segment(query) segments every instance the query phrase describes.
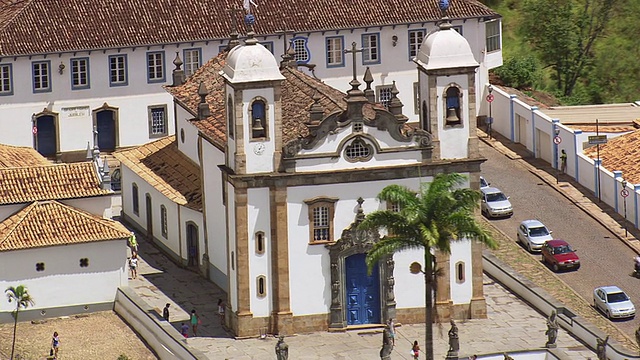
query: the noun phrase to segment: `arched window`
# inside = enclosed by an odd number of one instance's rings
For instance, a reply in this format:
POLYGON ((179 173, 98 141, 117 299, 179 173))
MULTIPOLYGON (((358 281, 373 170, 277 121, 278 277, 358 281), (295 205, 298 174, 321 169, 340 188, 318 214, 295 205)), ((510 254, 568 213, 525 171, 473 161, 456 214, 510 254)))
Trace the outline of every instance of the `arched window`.
POLYGON ((366 161, 370 160, 373 155, 373 150, 371 146, 366 144, 362 139, 355 139, 351 144, 346 147, 345 152, 345 157, 347 161, 351 162, 366 161))
POLYGON ((261 275, 257 277, 257 293, 258 297, 265 297, 266 295, 266 277, 263 275, 261 275))
POLYGON ((260 255, 265 253, 265 236, 264 232, 260 231, 255 233, 255 252, 260 255))
POLYGON ((252 138, 265 138, 267 133, 266 124, 267 126, 266 115, 266 103, 262 100, 259 99, 254 101, 251 105, 251 114, 252 134, 252 138))
POLYGON ((464 283, 465 281, 465 263, 461 261, 456 263, 455 267, 456 277, 456 282, 459 283, 464 283))
POLYGON ((234 112, 232 98, 229 94, 227 106, 228 127, 228 136, 233 139, 234 137, 234 128, 235 124, 234 117, 234 112))
POLYGON ((161 204, 161 213, 160 211, 161 217, 161 228, 162 236, 165 238, 169 237, 168 236, 168 227, 167 214, 167 210, 165 206, 161 204))
POLYGON ((138 188, 137 184, 133 183, 132 186, 132 203, 133 211, 135 215, 139 215, 139 201, 138 188))
POLYGON ((461 123, 460 98, 460 89, 454 86, 450 86, 446 91, 446 125, 457 125, 461 123))

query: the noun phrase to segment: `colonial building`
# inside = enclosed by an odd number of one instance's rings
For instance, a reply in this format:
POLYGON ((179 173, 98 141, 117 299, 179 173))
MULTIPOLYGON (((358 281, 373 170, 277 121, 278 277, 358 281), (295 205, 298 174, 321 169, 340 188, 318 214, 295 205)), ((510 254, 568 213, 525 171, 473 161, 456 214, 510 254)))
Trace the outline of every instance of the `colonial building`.
MULTIPOLYGON (((190 76, 202 65, 203 59, 210 59, 226 47, 231 33, 245 38, 246 28, 241 21, 246 14, 257 18, 256 29, 260 34, 261 44, 278 57, 292 47, 292 54, 303 73, 312 74, 340 90, 347 91, 351 71, 343 52, 354 42, 364 51, 357 62, 371 70, 371 87, 375 101, 387 106, 391 100, 394 80, 409 121, 417 121, 420 112, 418 82, 413 60, 423 39, 436 29, 440 14, 436 1, 401 0, 391 3, 382 0, 329 2, 291 0, 258 2, 259 7, 244 11, 241 0, 195 0, 187 2, 164 0, 118 0, 96 3, 85 0, 27 0, 0 2, 0 129, 0 143, 34 147, 46 157, 67 160, 81 159, 96 130, 101 151, 139 145, 175 133, 174 110, 171 97, 161 87, 176 82, 169 72, 174 60, 183 64, 184 76, 190 76)), ((488 81, 488 69, 502 65, 500 16, 477 0, 451 0, 450 16, 455 30, 466 38, 479 65, 475 81, 478 87, 488 81)))
MULTIPOLYGON (((37 304, 29 308, 20 318, 29 319, 66 315, 112 308, 117 288, 127 285, 127 269, 126 265, 128 230, 119 223, 106 218, 111 215, 112 201, 118 198, 113 192, 94 162, 67 164, 51 164, 33 149, 0 145, 0 275, 0 288, 5 289, 10 286, 26 285, 37 304)), ((12 321, 11 313, 15 305, 0 301, 0 322, 12 321)))
MULTIPOLYGON (((358 71, 362 50, 353 44, 344 59, 352 74, 346 94, 300 71, 293 56, 279 64, 273 55, 251 32, 245 42, 211 60, 180 85, 166 88, 174 97, 177 134, 134 149, 115 153, 123 168, 123 217, 179 260, 198 269, 228 292, 227 325, 239 336, 341 329, 364 324, 379 324, 392 317, 403 323, 424 321, 424 280, 408 271, 410 263, 424 259, 421 251, 407 251, 390 256, 376 265, 372 274, 368 276, 364 260, 367 252, 384 233, 357 231, 357 225, 369 212, 395 206, 375 198, 386 185, 397 184, 415 189, 441 172, 457 172, 469 176, 468 186, 478 188, 480 164, 475 124, 476 61, 471 46, 445 18, 437 31, 426 37, 416 56, 421 123, 409 127, 397 86, 392 84, 391 98, 386 107, 376 102, 372 70, 358 71), (358 79, 363 72, 364 91, 358 79)), ((482 246, 472 240, 453 241, 451 256, 437 254, 440 278, 436 300, 440 315, 461 319, 487 316, 482 289, 482 246)))

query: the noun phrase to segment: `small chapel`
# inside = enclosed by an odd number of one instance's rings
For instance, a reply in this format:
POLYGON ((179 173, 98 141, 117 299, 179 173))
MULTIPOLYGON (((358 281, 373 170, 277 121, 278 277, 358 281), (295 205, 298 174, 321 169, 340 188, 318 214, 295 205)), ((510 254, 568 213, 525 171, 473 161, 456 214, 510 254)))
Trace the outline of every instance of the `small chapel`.
MULTIPOLYGON (((390 317, 401 323, 425 322, 425 279, 408 271, 412 262, 424 262, 422 251, 405 251, 381 260, 369 275, 365 262, 366 252, 386 233, 356 230, 365 215, 379 209, 393 209, 395 204, 380 202, 376 196, 385 186, 396 184, 416 189, 439 173, 455 172, 468 176, 468 187, 478 189, 480 168, 484 160, 479 154, 475 114, 475 72, 479 66, 466 39, 452 28, 443 6, 443 20, 424 40, 414 61, 419 75, 420 123, 408 123, 395 85, 388 106, 376 103, 370 70, 358 68, 359 49, 355 40, 344 56, 352 65, 351 89, 344 93, 297 69, 290 50, 279 63, 271 52, 260 44, 252 29, 253 15, 245 17, 247 32, 242 44, 235 33, 227 48, 185 80, 178 55, 174 61, 173 85, 165 88, 174 98, 176 135, 115 153, 122 166, 123 218, 178 262, 201 273, 227 292, 226 326, 238 337, 318 331, 343 331, 351 327, 384 324, 390 317)), ((486 318, 486 305, 483 294, 482 244, 465 239, 451 243, 451 255, 436 254, 439 274, 435 302, 441 319, 486 318)))

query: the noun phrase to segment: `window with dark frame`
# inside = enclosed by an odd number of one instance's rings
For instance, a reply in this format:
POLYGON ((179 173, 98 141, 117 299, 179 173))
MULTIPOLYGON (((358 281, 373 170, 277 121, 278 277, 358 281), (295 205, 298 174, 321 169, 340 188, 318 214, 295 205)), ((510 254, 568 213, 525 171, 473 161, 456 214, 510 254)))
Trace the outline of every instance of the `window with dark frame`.
POLYGON ((310 230, 309 241, 310 244, 317 243, 333 242, 333 228, 335 203, 339 200, 336 198, 318 197, 313 199, 303 200, 308 207, 309 225, 309 232, 310 230))
POLYGON ((165 81, 165 77, 164 52, 148 52, 147 55, 147 79, 149 83, 154 83, 161 82, 165 81))
POLYGON ((235 119, 233 106, 232 97, 233 96, 229 95, 227 105, 228 130, 229 137, 232 139, 234 138, 234 131, 235 123, 234 119, 235 119))
POLYGON ((292 40, 294 51, 294 59, 299 63, 308 63, 310 59, 309 51, 307 47, 307 43, 308 39, 303 37, 297 37, 292 40))
POLYGON ((375 33, 370 34, 362 34, 362 44, 363 54, 362 59, 363 64, 376 64, 380 62, 379 43, 379 34, 375 33))
POLYGON ((132 186, 132 203, 133 211, 135 215, 139 215, 139 199, 138 188, 137 184, 133 183, 132 186))
POLYGON ((376 92, 377 102, 384 106, 386 108, 388 108, 389 103, 393 96, 392 91, 393 86, 391 85, 382 85, 380 86, 376 86, 376 92))
POLYGON ((252 136, 253 139, 260 138, 265 138, 267 133, 266 105, 264 100, 259 99, 255 99, 251 104, 252 136))
POLYGON ((500 31, 500 21, 497 19, 485 22, 486 40, 486 51, 489 52, 500 50, 501 46, 500 31))
POLYGON ((87 258, 81 258, 79 262, 80 267, 88 267, 89 265, 89 259, 87 258))
POLYGON ((126 55, 122 54, 123 55, 113 55, 109 56, 110 85, 111 86, 123 86, 128 84, 127 73, 127 59, 126 55))
POLYGON ((151 138, 165 136, 168 134, 167 125, 167 109, 166 105, 156 105, 148 107, 149 125, 149 135, 151 138))
POLYGON ((258 297, 265 297, 266 295, 266 277, 263 275, 261 275, 257 277, 257 293, 258 297))
POLYGON ((195 49, 185 49, 183 54, 184 60, 184 72, 187 77, 192 75, 201 65, 201 49, 197 48, 195 49))
POLYGON ((82 89, 86 89, 90 87, 89 80, 89 58, 74 58, 70 60, 71 65, 71 69, 72 89, 77 90, 82 89))
POLYGON ((47 92, 51 91, 50 72, 50 61, 39 61, 32 64, 33 88, 34 92, 47 92))
POLYGON ((455 267, 456 271, 456 282, 459 283, 464 283, 465 281, 465 263, 461 261, 455 264, 457 265, 455 267))
POLYGON ((255 233, 255 250, 257 254, 264 254, 265 250, 265 233, 261 231, 255 233))
POLYGON ((5 95, 13 95, 12 69, 12 64, 0 64, 0 96, 5 95))
POLYGON ((418 29, 416 30, 409 30, 409 58, 412 59, 417 56, 420 47, 423 41, 426 31, 425 29, 418 29))
POLYGON ((41 272, 45 270, 45 263, 43 262, 38 262, 40 263, 36 263, 36 271, 41 272))
POLYGON ((356 139, 350 144, 345 148, 345 158, 350 162, 366 161, 370 160, 373 155, 373 150, 371 146, 367 144, 361 139, 356 139))
POLYGON ((327 37, 325 41, 326 45, 326 51, 327 67, 335 67, 344 66, 344 52, 343 37, 327 37))
POLYGON ((445 91, 446 111, 446 125, 458 125, 462 123, 461 115, 460 98, 461 93, 459 88, 455 86, 451 86, 445 91), (455 115, 455 119, 450 119, 450 115, 455 115))
POLYGON ((166 238, 168 237, 168 228, 167 211, 166 207, 163 205, 161 205, 160 213, 161 215, 161 232, 163 237, 166 238))

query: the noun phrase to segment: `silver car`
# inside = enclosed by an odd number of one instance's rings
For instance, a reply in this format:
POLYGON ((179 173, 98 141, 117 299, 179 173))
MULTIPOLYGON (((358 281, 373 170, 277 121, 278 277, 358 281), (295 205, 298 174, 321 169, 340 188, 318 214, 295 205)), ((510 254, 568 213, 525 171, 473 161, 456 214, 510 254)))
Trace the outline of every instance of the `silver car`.
POLYGON ((493 187, 487 187, 480 190, 482 195, 481 204, 481 211, 487 218, 502 217, 510 217, 513 213, 513 209, 508 197, 498 189, 493 187))
POLYGON ((525 220, 519 225, 517 232, 517 240, 531 252, 536 251, 540 251, 545 242, 549 240, 553 240, 552 234, 544 224, 537 220, 525 220))
POLYGON ((595 308, 601 310, 605 314, 607 318, 627 318, 634 317, 636 312, 634 304, 631 301, 626 293, 616 286, 604 286, 595 289, 593 297, 594 305, 595 308))

